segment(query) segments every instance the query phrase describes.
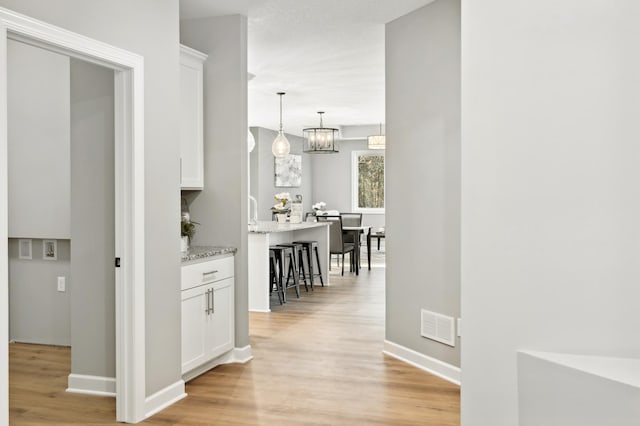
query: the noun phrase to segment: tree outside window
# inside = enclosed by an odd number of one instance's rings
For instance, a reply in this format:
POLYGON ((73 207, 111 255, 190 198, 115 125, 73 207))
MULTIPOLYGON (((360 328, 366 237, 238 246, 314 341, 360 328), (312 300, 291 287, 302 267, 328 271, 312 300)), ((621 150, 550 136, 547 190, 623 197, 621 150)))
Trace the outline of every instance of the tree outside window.
POLYGON ((352 159, 352 200, 353 210, 357 212, 374 213, 384 213, 384 154, 379 152, 363 151, 354 151, 352 159))

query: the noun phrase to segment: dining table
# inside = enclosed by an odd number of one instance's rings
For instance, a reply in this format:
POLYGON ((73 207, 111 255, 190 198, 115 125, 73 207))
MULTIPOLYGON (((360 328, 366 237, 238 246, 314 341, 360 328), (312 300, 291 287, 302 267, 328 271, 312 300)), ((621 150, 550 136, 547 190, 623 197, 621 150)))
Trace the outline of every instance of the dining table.
POLYGON ((356 274, 358 274, 360 266, 360 234, 366 234, 367 254, 368 266, 368 270, 371 270, 371 230, 372 226, 368 225, 362 225, 360 226, 343 226, 342 230, 344 234, 350 234, 354 236, 353 240, 358 242, 356 253, 356 274))

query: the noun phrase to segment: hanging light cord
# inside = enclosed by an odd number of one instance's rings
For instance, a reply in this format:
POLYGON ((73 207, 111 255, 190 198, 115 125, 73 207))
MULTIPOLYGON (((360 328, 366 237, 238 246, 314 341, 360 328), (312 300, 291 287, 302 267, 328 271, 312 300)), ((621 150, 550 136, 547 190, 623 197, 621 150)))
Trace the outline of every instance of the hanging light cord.
POLYGON ((282 96, 286 93, 282 92, 279 92, 277 93, 280 97, 280 130, 281 134, 283 132, 282 115, 282 96))

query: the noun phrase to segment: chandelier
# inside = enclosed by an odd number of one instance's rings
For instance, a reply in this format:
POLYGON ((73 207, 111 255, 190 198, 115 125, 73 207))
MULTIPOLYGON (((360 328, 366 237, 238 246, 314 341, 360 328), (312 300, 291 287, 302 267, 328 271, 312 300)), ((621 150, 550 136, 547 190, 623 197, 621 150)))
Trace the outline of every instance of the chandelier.
POLYGON ((317 113, 320 115, 320 125, 319 127, 303 129, 304 147, 303 151, 307 153, 337 153, 338 151, 336 144, 336 135, 339 129, 331 128, 327 128, 323 127, 323 116, 324 112, 321 111, 317 113))

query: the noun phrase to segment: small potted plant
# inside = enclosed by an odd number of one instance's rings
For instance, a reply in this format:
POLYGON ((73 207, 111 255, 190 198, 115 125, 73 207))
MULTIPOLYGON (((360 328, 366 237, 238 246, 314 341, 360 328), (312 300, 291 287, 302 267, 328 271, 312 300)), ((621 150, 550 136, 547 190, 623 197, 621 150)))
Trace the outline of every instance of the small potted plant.
POLYGON ((291 199, 290 193, 286 192, 275 194, 274 199, 278 202, 270 209, 275 212, 277 221, 281 223, 286 222, 287 214, 290 210, 288 204, 291 199))
POLYGON ((186 252, 190 245, 191 240, 195 234, 195 227, 198 223, 194 221, 189 220, 185 218, 181 218, 181 251, 186 252))

